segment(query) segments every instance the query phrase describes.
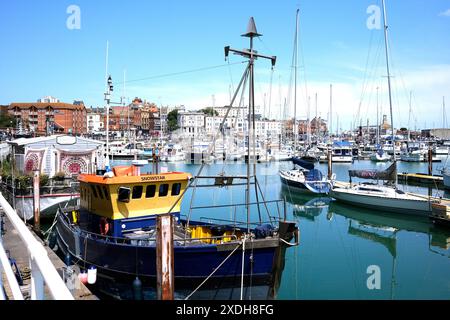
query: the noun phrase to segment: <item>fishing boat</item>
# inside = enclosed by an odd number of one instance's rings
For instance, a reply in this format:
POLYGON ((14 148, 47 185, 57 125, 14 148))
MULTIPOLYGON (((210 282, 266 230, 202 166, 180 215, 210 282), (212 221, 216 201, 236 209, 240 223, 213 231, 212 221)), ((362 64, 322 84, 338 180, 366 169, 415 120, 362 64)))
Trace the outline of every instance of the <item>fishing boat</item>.
MULTIPOLYGON (((55 236, 59 248, 82 268, 97 267, 97 274, 113 283, 121 279, 130 284, 138 276, 144 287, 156 285, 157 268, 156 261, 157 247, 156 238, 158 234, 156 222, 161 215, 170 215, 173 219, 173 268, 176 287, 194 288, 205 283, 215 286, 224 285, 241 286, 243 282, 252 284, 275 282, 273 271, 276 265, 283 261, 285 249, 298 244, 298 229, 295 222, 286 221, 286 212, 278 211, 278 217, 268 210, 268 202, 257 201, 263 195, 256 175, 255 162, 251 171, 249 162, 246 176, 230 176, 222 175, 211 177, 200 176, 206 163, 202 163, 196 176, 183 172, 172 172, 141 174, 141 170, 147 160, 134 160, 131 166, 117 166, 106 172, 98 170, 95 174, 80 175, 80 206, 69 210, 60 210, 57 217, 55 236), (245 207, 248 221, 226 220, 214 216, 196 220, 191 217, 191 210, 182 213, 181 203, 187 189, 195 187, 231 187, 246 185, 246 204, 232 205, 228 207, 245 207), (250 185, 255 185, 256 198, 256 203, 250 202, 250 185), (252 220, 251 208, 257 207, 259 213, 257 221, 252 220), (212 185, 197 185, 198 181, 213 181, 212 185), (266 209, 268 218, 263 220, 261 207, 266 209), (242 179, 247 183, 235 183, 242 179)), ((245 36, 250 38, 250 48, 242 51, 225 47, 225 52, 235 52, 250 59, 235 95, 241 88, 245 78, 250 78, 249 85, 253 91, 253 67, 255 58, 270 59, 273 66, 276 58, 263 56, 253 50, 253 37, 259 36, 252 17, 245 36)), ((207 207, 208 211, 223 210, 224 205, 207 207)), ((254 111, 254 101, 250 99, 249 108, 254 111)), ((108 90, 105 97, 108 107, 110 94, 108 90)), ((249 137, 254 141, 255 137, 250 128, 249 137)), ((228 107, 233 108, 234 98, 228 107)), ((192 189, 193 198, 196 189, 192 189)), ((249 149, 249 160, 252 155, 249 149)))

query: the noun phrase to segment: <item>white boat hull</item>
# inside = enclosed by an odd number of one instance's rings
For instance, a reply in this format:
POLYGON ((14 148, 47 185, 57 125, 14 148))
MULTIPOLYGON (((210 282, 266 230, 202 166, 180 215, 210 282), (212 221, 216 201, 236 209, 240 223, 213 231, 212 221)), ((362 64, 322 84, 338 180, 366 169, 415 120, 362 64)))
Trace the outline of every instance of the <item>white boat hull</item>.
POLYGON ((445 189, 450 189, 450 172, 448 172, 444 170, 442 173, 443 177, 443 181, 445 189))
POLYGON ((337 163, 352 163, 353 161, 353 157, 351 156, 332 156, 332 162, 337 163))
MULTIPOLYGON (((47 217, 44 211, 49 208, 59 203, 63 204, 71 200, 79 199, 79 192, 74 194, 59 194, 45 195, 41 195, 39 200, 40 204, 41 218, 52 218, 56 212, 49 212, 47 217)), ((15 201, 16 210, 20 218, 27 220, 33 219, 34 212, 33 203, 33 196, 16 196, 15 201)))
POLYGON ((393 212, 404 214, 423 216, 428 217, 431 212, 431 203, 426 199, 421 197, 411 196, 407 194, 398 195, 398 197, 388 197, 380 195, 357 193, 354 190, 345 188, 337 188, 330 191, 330 195, 337 200, 354 205, 382 211, 393 212))

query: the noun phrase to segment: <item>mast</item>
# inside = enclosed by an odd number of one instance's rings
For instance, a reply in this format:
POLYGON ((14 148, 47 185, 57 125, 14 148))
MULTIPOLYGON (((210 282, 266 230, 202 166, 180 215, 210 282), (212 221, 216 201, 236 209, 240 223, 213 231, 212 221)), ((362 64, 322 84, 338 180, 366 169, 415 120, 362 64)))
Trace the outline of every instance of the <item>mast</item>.
POLYGON ((297 149, 298 132, 297 121, 297 105, 296 107, 297 99, 297 84, 298 52, 298 21, 299 9, 297 9, 296 14, 296 27, 295 31, 294 48, 294 58, 293 56, 294 64, 294 120, 293 124, 294 136, 294 157, 297 149))
POLYGON ((377 90, 376 103, 376 110, 377 114, 376 116, 377 120, 376 129, 376 143, 378 146, 380 142, 379 139, 379 130, 380 126, 379 121, 379 88, 377 85, 376 92, 377 90))
POLYGON ((316 143, 318 143, 318 140, 320 131, 320 125, 318 123, 318 100, 317 93, 315 93, 315 123, 316 129, 315 127, 316 135, 316 143))
MULTIPOLYGON (((393 117, 392 103, 391 80, 389 64, 389 58, 388 35, 388 30, 386 13, 385 0, 382 0, 383 10, 384 31, 385 49, 386 61, 387 77, 388 81, 389 101, 390 110, 391 124, 392 134, 393 156, 393 162, 396 163, 395 144, 395 135, 393 117)), ((395 186, 397 186, 397 182, 398 182, 397 176, 396 175, 395 182, 395 186)))
POLYGON ((412 91, 410 91, 409 108, 408 125, 408 142, 410 142, 410 121, 412 109, 412 91))
MULTIPOLYGON (((273 68, 276 62, 276 56, 271 57, 260 54, 253 50, 253 38, 262 36, 262 34, 257 33, 255 22, 252 16, 249 21, 246 33, 241 36, 250 38, 250 49, 238 50, 230 48, 229 46, 225 47, 225 56, 227 57, 230 52, 249 58, 248 65, 244 77, 249 76, 249 101, 248 124, 249 131, 248 140, 248 147, 247 154, 248 158, 247 165, 247 181, 246 196, 247 218, 247 231, 250 232, 250 179, 253 178, 255 184, 255 188, 257 188, 256 175, 256 155, 255 144, 256 140, 255 135, 255 115, 254 92, 254 60, 258 58, 262 58, 271 60, 272 68, 273 68), (253 152, 253 173, 251 175, 250 164, 252 154, 253 152), (251 143, 254 145, 251 150, 251 143), (250 137, 252 139, 250 144, 250 137)), ((258 205, 258 211, 259 209, 259 203, 258 205)), ((258 196, 257 201, 258 203, 258 196)))
POLYGON ((445 104, 445 96, 443 96, 443 128, 446 128, 446 119, 445 104))
POLYGON ((308 97, 307 114, 307 147, 309 150, 311 143, 311 128, 310 111, 310 107, 311 99, 309 95, 308 97))
POLYGON ((329 131, 328 129, 329 135, 329 139, 332 140, 331 138, 332 134, 332 113, 332 84, 330 84, 330 104, 329 121, 329 131))

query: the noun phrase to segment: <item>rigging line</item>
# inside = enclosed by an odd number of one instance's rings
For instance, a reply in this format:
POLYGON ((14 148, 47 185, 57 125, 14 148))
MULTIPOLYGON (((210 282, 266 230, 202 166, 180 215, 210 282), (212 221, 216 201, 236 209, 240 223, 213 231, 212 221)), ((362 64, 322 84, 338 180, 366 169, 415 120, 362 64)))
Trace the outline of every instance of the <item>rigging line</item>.
POLYGON ((233 92, 235 91, 234 87, 234 83, 232 74, 231 69, 230 61, 231 60, 227 59, 227 62, 229 74, 230 78, 231 86, 233 92))
MULTIPOLYGON (((365 92, 366 87, 367 75, 372 48, 372 44, 374 33, 375 32, 371 32, 369 43, 369 48, 366 59, 365 69, 364 73, 363 84, 358 107, 357 112, 354 119, 354 123, 356 123, 359 117, 362 103, 365 92)), ((356 124, 354 124, 355 129, 356 128, 356 124)))
MULTIPOLYGON (((248 61, 241 61, 237 62, 224 64, 206 67, 188 70, 183 71, 164 74, 163 74, 152 76, 137 79, 129 80, 128 80, 124 83, 129 83, 142 81, 155 79, 160 78, 175 76, 185 74, 198 72, 210 70, 224 67, 228 67, 232 65, 243 64, 241 63, 245 63, 248 61)), ((117 84, 122 84, 125 82, 117 82, 117 84)))
POLYGON ((189 300, 190 297, 203 286, 204 283, 211 277, 234 253, 237 249, 243 245, 243 242, 240 242, 229 255, 220 263, 218 267, 216 267, 208 277, 196 288, 183 300, 189 300))

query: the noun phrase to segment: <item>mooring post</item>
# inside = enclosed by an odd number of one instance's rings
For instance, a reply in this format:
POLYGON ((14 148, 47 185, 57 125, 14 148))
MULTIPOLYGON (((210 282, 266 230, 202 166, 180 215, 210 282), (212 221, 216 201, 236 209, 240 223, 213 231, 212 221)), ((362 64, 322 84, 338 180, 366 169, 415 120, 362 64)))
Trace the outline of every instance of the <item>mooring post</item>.
POLYGON ((432 151, 431 146, 429 146, 428 151, 428 175, 431 176, 432 176, 433 167, 432 162, 432 151))
POLYGON ((38 170, 34 170, 33 173, 33 197, 34 219, 34 228, 35 232, 40 233, 40 180, 40 171, 38 170))
POLYGON ((174 261, 173 238, 173 217, 171 214, 157 215, 157 228, 156 251, 157 284, 157 296, 158 300, 174 300, 174 261))
POLYGON ((328 169, 328 179, 331 179, 332 175, 332 153, 331 148, 328 148, 327 152, 328 154, 327 153, 328 169))

